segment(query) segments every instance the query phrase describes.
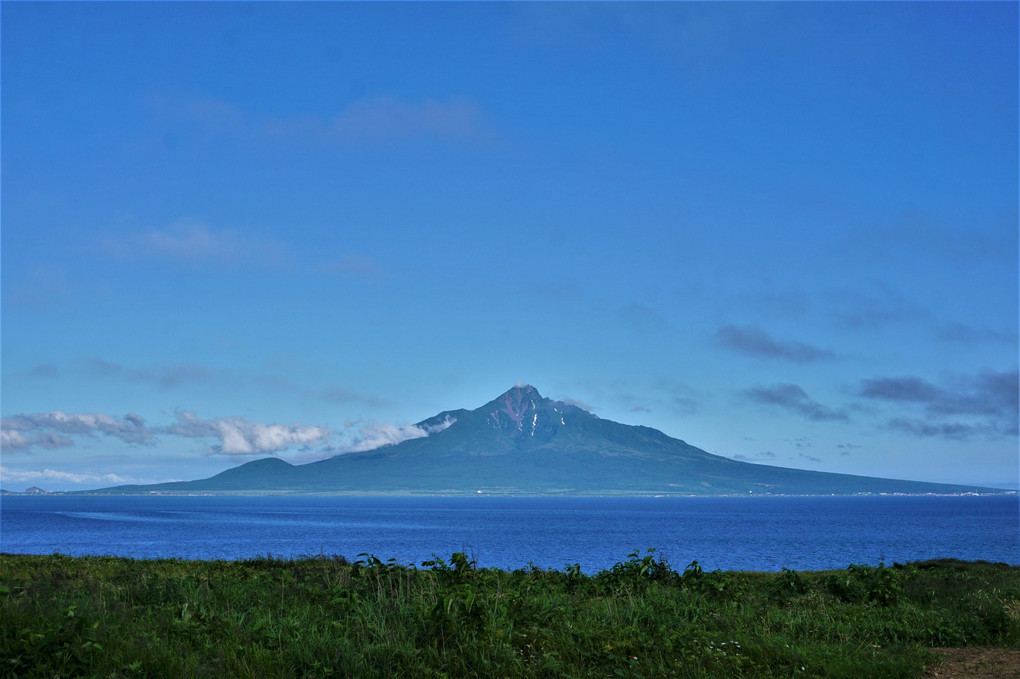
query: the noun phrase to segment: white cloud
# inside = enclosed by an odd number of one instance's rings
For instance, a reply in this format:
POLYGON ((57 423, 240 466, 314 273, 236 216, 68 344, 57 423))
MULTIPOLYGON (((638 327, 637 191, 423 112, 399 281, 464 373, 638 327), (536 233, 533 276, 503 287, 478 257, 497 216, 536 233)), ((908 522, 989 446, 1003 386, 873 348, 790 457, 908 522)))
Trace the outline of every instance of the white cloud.
MULTIPOLYGON (((141 416, 129 413, 120 419, 101 413, 83 414, 52 411, 46 413, 10 416, 2 419, 0 442, 5 452, 28 452, 37 447, 53 449, 74 446, 76 437, 109 436, 131 444, 151 443, 166 436, 210 440, 209 453, 233 456, 272 454, 292 449, 299 449, 298 459, 315 459, 344 452, 360 452, 442 432, 457 421, 450 417, 439 423, 422 425, 396 425, 378 422, 362 425, 355 434, 345 436, 354 443, 337 448, 327 445, 334 432, 328 427, 255 422, 239 417, 207 419, 186 411, 176 412, 176 422, 168 425, 149 426, 141 416), (310 447, 317 444, 324 446, 313 455, 310 447)), ((348 428, 356 427, 356 423, 347 423, 348 428)))
POLYGON ((378 422, 374 422, 362 427, 359 432, 359 437, 350 447, 350 452, 360 452, 370 450, 384 446, 393 445, 408 440, 427 437, 429 432, 415 425, 405 425, 401 426, 378 422))
POLYGON ((448 428, 455 423, 456 419, 448 416, 442 423, 422 427, 415 425, 404 425, 400 426, 386 423, 375 422, 362 426, 354 443, 348 448, 347 452, 363 452, 384 446, 393 445, 408 440, 427 437, 432 434, 438 433, 448 428))
POLYGON ((166 433, 191 438, 218 438, 220 443, 213 448, 214 452, 229 455, 243 455, 271 453, 324 441, 332 434, 329 428, 320 426, 291 426, 253 422, 238 417, 207 420, 188 412, 177 413, 178 423, 165 429, 166 433))
POLYGON ((56 470, 47 468, 41 471, 24 471, 14 470, 0 465, 0 483, 22 483, 53 482, 77 484, 96 483, 124 484, 133 482, 132 480, 115 474, 81 474, 56 470))
POLYGON ((69 437, 53 432, 40 432, 27 436, 18 431, 8 430, 0 430, 0 448, 9 451, 27 451, 35 447, 53 449, 71 446, 74 442, 69 437))
POLYGON ((428 432, 429 435, 444 431, 457 422, 457 419, 448 415, 444 418, 443 422, 432 425, 427 425, 423 428, 428 432))
POLYGON ((0 449, 20 449, 29 447, 30 440, 24 436, 20 431, 4 429, 0 431, 0 449))
POLYGON ((143 417, 130 413, 119 419, 100 413, 85 414, 65 413, 57 410, 44 413, 16 415, 0 419, 0 441, 7 450, 25 450, 37 446, 49 448, 67 447, 73 443, 68 435, 82 435, 91 436, 101 434, 117 438, 127 443, 146 443, 153 439, 153 431, 147 427, 143 417))
POLYGON ((163 229, 149 229, 140 236, 139 241, 143 248, 150 253, 177 259, 236 259, 244 255, 247 248, 235 231, 214 231, 200 221, 181 220, 171 224, 163 229))
POLYGON ((32 447, 56 448, 74 445, 73 436, 93 436, 100 434, 113 437, 132 444, 151 443, 158 436, 168 435, 189 438, 210 438, 219 440, 211 451, 228 455, 241 455, 271 453, 325 441, 331 434, 330 428, 320 426, 291 426, 253 422, 237 417, 206 420, 188 412, 177 413, 177 423, 169 426, 149 427, 141 416, 130 413, 119 419, 102 413, 80 414, 51 411, 43 414, 16 415, 4 418, 0 423, 0 441, 5 451, 29 451, 32 447))
POLYGON ((569 397, 565 397, 560 401, 567 405, 577 407, 588 412, 591 412, 597 408, 585 402, 575 398, 569 397))
POLYGON ((329 436, 329 430, 324 427, 289 427, 282 425, 270 425, 248 422, 238 419, 218 420, 216 425, 222 437, 222 452, 228 454, 247 454, 259 452, 273 452, 300 445, 306 445, 323 440, 329 436))

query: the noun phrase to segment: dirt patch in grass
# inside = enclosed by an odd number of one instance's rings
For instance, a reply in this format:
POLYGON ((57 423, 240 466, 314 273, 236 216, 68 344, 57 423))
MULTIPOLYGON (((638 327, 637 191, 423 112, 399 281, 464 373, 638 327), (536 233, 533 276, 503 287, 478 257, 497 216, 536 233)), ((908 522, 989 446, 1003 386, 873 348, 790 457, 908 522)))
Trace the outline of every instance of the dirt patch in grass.
POLYGON ((1013 677, 1020 677, 1020 649, 986 648, 947 648, 945 649, 932 649, 933 652, 945 658, 944 662, 925 674, 925 678, 954 679, 997 679, 1013 677))

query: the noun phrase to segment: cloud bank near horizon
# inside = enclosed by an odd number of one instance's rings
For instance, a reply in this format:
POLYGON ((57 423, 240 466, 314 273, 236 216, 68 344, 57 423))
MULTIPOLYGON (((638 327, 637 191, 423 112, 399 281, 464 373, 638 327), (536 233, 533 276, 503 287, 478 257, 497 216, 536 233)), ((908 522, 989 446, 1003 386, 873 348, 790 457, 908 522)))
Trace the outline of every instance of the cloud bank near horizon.
MULTIPOLYGON (((449 416, 443 422, 433 425, 399 425, 375 421, 361 425, 354 433, 349 432, 358 423, 348 423, 345 431, 339 431, 323 426, 268 424, 237 417, 206 419, 188 411, 177 411, 174 424, 150 427, 141 416, 129 414, 119 418, 100 413, 84 414, 51 411, 44 413, 9 416, 0 420, 0 441, 5 452, 31 455, 35 449, 73 448, 82 441, 94 441, 106 436, 131 445, 150 445, 165 437, 212 441, 206 450, 206 455, 236 457, 279 454, 296 450, 295 460, 307 462, 345 453, 363 452, 417 438, 423 438, 444 430, 457 421, 449 416), (347 444, 329 445, 330 440, 338 437, 350 439, 347 444)), ((84 483, 100 481, 126 482, 92 474, 73 474, 50 470, 23 472, 7 468, 2 478, 8 481, 46 479, 72 483, 84 483)))
POLYGON ((334 433, 329 427, 273 424, 251 421, 241 417, 206 419, 187 411, 176 412, 176 423, 160 426, 149 426, 141 416, 129 414, 119 418, 100 413, 84 414, 51 411, 45 413, 16 415, 0 419, 0 440, 5 451, 31 453, 34 448, 73 448, 80 439, 97 439, 101 436, 110 437, 131 445, 150 444, 162 437, 169 436, 190 439, 210 439, 214 441, 207 450, 208 454, 234 456, 274 454, 296 448, 306 450, 314 444, 326 442, 334 433))

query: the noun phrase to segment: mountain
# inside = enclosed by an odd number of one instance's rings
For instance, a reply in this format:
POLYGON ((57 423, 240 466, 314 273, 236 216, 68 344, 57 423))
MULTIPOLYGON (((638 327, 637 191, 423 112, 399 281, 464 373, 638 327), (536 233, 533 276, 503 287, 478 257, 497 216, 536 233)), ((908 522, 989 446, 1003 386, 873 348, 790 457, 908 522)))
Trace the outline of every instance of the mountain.
POLYGON ((364 452, 346 453, 313 463, 293 465, 277 458, 258 459, 203 480, 139 486, 120 486, 92 492, 123 493, 168 492, 245 492, 463 494, 469 493, 598 495, 603 494, 759 495, 768 494, 946 493, 995 492, 987 488, 896 480, 799 470, 740 462, 706 452, 652 428, 626 425, 602 419, 580 407, 542 397, 533 386, 516 386, 478 409, 445 411, 416 424, 427 435, 364 452))

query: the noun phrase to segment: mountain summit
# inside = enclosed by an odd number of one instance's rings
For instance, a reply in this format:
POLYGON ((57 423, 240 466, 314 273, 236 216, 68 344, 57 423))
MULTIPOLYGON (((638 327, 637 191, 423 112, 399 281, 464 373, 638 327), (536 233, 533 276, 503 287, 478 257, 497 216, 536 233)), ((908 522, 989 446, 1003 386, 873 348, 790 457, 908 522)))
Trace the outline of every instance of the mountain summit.
POLYGON ((746 463, 714 455, 648 427, 626 425, 602 419, 575 405, 545 398, 531 385, 517 385, 477 409, 444 411, 415 425, 426 435, 367 451, 342 454, 317 462, 295 466, 273 457, 246 463, 204 480, 137 486, 121 486, 100 491, 118 493, 161 492, 405 493, 410 494, 550 494, 799 495, 877 493, 941 493, 992 492, 985 488, 895 480, 801 470, 746 463))

